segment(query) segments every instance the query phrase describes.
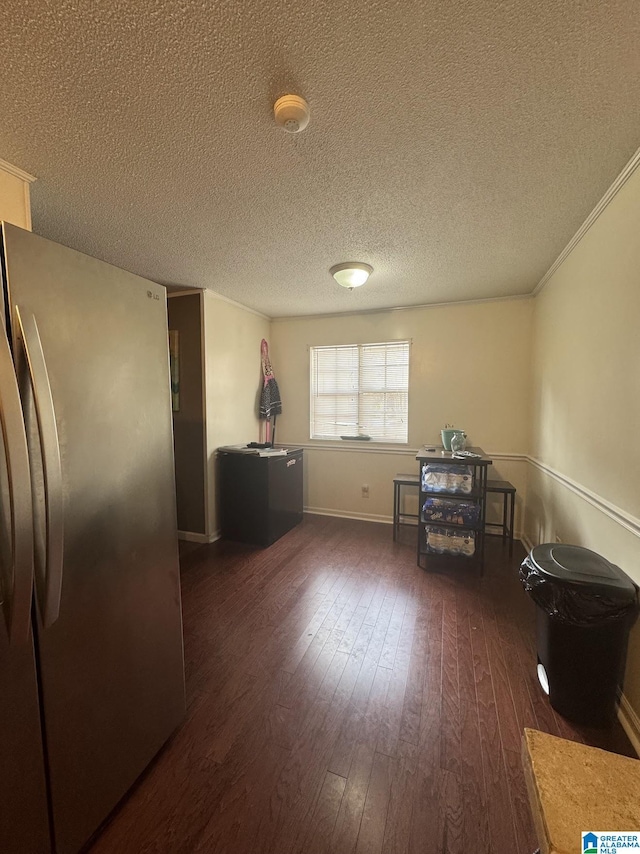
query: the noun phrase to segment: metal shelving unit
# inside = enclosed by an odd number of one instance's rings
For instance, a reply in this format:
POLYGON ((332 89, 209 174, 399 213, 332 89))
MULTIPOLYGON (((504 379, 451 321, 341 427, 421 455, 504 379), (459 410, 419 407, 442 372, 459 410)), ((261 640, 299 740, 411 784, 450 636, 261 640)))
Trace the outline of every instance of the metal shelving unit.
MULTIPOLYGON (((416 457, 419 464, 420 489, 419 498, 419 516, 417 558, 418 565, 428 568, 455 564, 467 566, 471 563, 476 563, 482 573, 484 565, 484 554, 487 476, 488 468, 492 463, 481 448, 472 447, 467 450, 479 456, 457 459, 448 452, 420 452, 416 457), (471 473, 472 482, 470 492, 425 489, 424 478, 426 468, 433 464, 449 467, 469 466, 471 473), (477 520, 472 524, 456 521, 445 521, 426 517, 424 507, 428 498, 442 499, 451 503, 446 506, 455 510, 455 503, 475 505, 478 509, 477 520), (451 537, 452 548, 460 541, 460 535, 464 532, 472 532, 474 541, 474 551, 472 556, 448 553, 446 549, 446 538, 443 544, 445 551, 439 552, 429 547, 428 539, 430 533, 436 534, 440 530, 445 537, 451 537)), ((462 547, 465 548, 465 538, 462 536, 462 547)))

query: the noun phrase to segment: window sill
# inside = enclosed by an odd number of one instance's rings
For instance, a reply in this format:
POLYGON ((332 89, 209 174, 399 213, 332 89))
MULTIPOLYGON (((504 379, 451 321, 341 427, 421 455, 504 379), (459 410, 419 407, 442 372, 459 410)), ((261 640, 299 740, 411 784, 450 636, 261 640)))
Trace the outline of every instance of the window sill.
POLYGON ((366 441, 330 440, 311 439, 304 442, 289 443, 289 447, 298 447, 307 450, 311 450, 364 453, 375 453, 394 454, 415 457, 420 449, 411 447, 406 443, 385 443, 366 441))

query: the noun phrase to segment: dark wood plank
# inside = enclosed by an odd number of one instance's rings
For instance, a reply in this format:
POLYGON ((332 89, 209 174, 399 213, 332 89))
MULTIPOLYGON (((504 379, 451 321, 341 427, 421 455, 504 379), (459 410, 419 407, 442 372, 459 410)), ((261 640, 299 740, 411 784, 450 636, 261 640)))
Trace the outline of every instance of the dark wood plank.
POLYGON ((474 612, 474 601, 477 594, 477 584, 468 584, 461 584, 457 592, 456 608, 457 612, 458 664, 460 696, 460 779, 462 800, 464 807, 462 822, 463 850, 475 850, 479 854, 492 854, 487 805, 488 794, 485 783, 482 758, 479 715, 474 668, 472 633, 478 632, 478 626, 472 623, 471 616, 474 612))
POLYGON ((356 846, 375 756, 375 748, 390 677, 389 669, 377 667, 375 673, 366 710, 359 730, 355 737, 352 761, 350 765, 345 790, 335 828, 332 843, 335 851, 351 851, 356 846))
POLYGON ((483 629, 475 632, 471 636, 473 656, 474 675, 479 715, 479 728, 483 770, 487 794, 487 809, 492 851, 516 851, 516 844, 514 822, 510 804, 509 791, 499 725, 499 713, 497 707, 488 648, 481 611, 482 604, 479 600, 472 604, 471 623, 483 629))
POLYGON ((428 623, 426 610, 422 609, 416 616, 413 635, 413 640, 409 662, 407 679, 398 739, 415 745, 419 744, 420 725, 423 703, 423 694, 428 646, 428 623))
POLYGON ((461 728, 460 695, 458 672, 458 647, 456 602, 447 601, 443 603, 442 641, 442 678, 441 701, 441 768, 459 776, 461 761, 461 745, 460 740, 461 728))
POLYGON ((386 817, 382 851, 386 854, 404 854, 408 851, 411 827, 418 749, 415 744, 399 741, 396 759, 391 760, 389 769, 390 781, 389 798, 386 817))
POLYGON ((349 713, 341 718, 339 722, 339 728, 327 768, 340 776, 348 777, 355 749, 357 736, 363 725, 365 714, 378 665, 371 659, 365 659, 360 664, 358 675, 349 703, 349 713))
POLYGON ((390 757, 395 757, 398 752, 405 694, 408 675, 408 670, 403 667, 395 667, 391 673, 380 724, 378 740, 376 747, 377 751, 385 754, 390 757))
POLYGON ((308 828, 303 847, 305 854, 322 854, 326 849, 327 839, 331 838, 342 799, 346 782, 344 777, 327 772, 317 803, 308 823, 308 828))
POLYGON ((521 752, 514 753, 508 749, 505 753, 505 759, 516 835, 518 842, 518 851, 534 851, 538 844, 529 806, 529 802, 521 759, 521 752))
POLYGON ((375 753, 357 841, 356 854, 379 854, 383 844, 391 786, 391 760, 389 756, 379 753, 375 753))

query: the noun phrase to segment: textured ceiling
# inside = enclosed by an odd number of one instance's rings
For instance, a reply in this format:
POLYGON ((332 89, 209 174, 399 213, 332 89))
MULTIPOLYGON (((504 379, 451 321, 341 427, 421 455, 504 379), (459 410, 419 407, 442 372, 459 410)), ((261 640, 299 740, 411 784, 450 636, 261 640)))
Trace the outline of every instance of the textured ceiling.
POLYGON ((272 316, 334 312, 529 293, 640 143, 640 5, 637 0, 324 0, 247 0, 235 3, 188 0, 3 0, 1 18, 0 157, 38 176, 32 192, 34 231, 166 284, 209 288, 272 316), (303 95, 311 104, 311 125, 302 135, 287 135, 274 125, 271 109, 276 98, 287 91, 303 95), (369 262, 376 271, 365 288, 349 293, 333 282, 327 268, 346 259, 369 262))

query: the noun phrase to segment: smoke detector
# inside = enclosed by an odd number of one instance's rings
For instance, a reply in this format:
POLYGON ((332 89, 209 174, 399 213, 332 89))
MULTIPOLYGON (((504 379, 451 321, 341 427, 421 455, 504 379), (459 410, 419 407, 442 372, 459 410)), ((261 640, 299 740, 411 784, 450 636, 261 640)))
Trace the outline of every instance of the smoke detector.
POLYGON ((298 133, 304 130, 308 125, 310 118, 310 111, 308 103, 302 98, 296 95, 287 94, 279 98, 274 105, 274 117, 277 125, 289 133, 298 133))

